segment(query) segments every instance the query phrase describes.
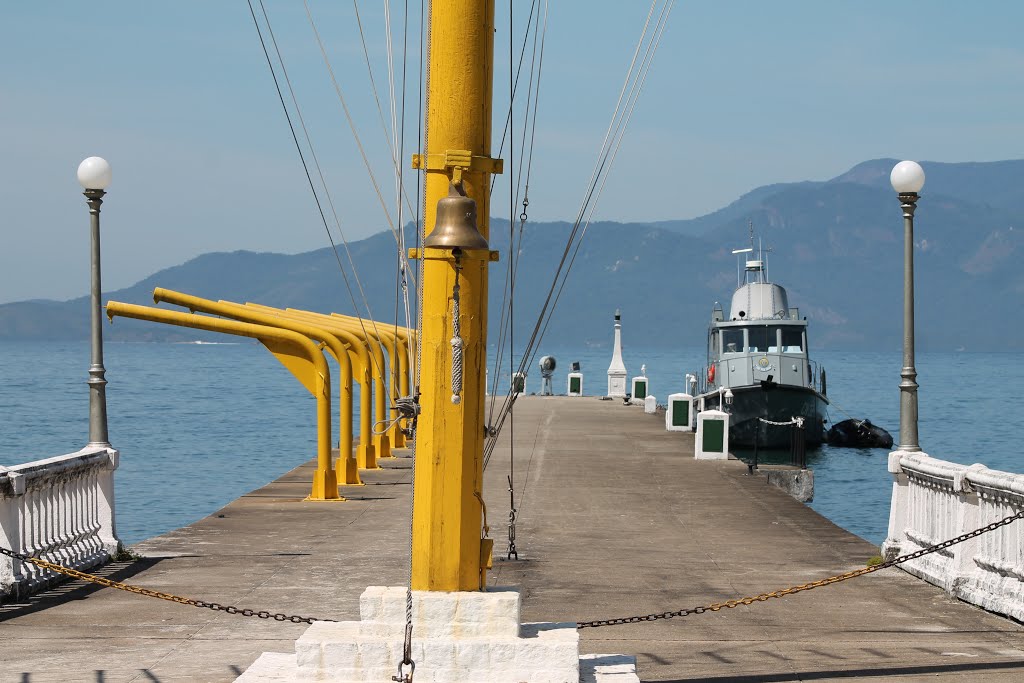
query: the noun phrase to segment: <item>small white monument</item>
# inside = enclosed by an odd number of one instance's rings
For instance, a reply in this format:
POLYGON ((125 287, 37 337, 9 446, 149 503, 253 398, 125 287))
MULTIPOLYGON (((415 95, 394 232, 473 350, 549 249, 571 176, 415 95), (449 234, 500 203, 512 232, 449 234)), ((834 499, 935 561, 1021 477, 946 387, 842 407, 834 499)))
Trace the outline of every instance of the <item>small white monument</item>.
POLYGON ((607 372, 608 380, 608 385, 607 396, 611 398, 624 398, 626 395, 626 383, 627 371, 622 359, 621 346, 621 317, 620 312, 617 308, 615 314, 613 356, 607 372))

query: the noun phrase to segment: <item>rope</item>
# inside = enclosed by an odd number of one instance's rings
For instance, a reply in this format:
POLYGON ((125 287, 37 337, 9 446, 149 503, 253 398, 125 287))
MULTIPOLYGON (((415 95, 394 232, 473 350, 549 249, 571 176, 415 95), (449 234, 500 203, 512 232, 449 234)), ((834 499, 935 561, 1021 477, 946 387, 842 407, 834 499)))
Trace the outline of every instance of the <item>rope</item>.
POLYGON ((461 397, 463 381, 463 350, 464 342, 460 334, 460 289, 459 278, 461 271, 461 257, 455 256, 455 282, 453 290, 453 316, 452 325, 453 336, 450 341, 452 349, 452 374, 451 381, 452 391, 451 402, 457 405, 461 403, 461 397))

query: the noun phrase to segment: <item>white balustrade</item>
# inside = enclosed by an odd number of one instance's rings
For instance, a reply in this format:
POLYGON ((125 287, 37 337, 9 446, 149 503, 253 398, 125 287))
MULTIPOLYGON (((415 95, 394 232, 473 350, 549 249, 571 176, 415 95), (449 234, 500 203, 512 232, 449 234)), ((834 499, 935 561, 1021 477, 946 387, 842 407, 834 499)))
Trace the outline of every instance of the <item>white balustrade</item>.
MULTIPOLYGON (((0 547, 81 570, 99 565, 117 553, 121 546, 115 529, 113 472, 118 466, 118 453, 115 449, 90 447, 78 452, 0 469, 0 547)), ((25 595, 48 585, 57 577, 54 573, 0 554, 0 597, 25 595)))
MULTIPOLYGON (((888 537, 882 547, 887 559, 910 553, 966 533, 1013 515, 1024 508, 1024 475, 991 470, 979 464, 968 466, 935 459, 924 454, 897 451, 889 455, 889 470, 894 478, 888 537)), ((959 544, 903 564, 902 569, 942 588, 955 597, 1018 620, 1024 620, 1024 520, 1020 520, 959 544)))

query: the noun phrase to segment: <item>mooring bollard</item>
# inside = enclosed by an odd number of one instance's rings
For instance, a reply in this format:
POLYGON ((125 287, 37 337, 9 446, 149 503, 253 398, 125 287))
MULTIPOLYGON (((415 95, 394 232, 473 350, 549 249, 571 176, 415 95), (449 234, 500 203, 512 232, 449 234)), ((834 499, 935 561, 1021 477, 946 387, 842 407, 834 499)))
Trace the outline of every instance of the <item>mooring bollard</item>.
POLYGON ((655 396, 651 395, 647 395, 644 400, 644 410, 645 414, 656 414, 657 410, 657 401, 655 396))
POLYGON ((697 415, 697 430, 695 442, 695 459, 728 459, 729 453, 729 438, 728 434, 729 414, 719 410, 705 410, 697 415))

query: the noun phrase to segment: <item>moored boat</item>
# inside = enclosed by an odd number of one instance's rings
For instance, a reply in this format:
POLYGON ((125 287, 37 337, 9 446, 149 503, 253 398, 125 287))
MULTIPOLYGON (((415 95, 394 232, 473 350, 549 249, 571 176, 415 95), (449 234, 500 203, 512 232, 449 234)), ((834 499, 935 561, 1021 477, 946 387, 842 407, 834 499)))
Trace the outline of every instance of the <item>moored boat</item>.
POLYGON ((807 445, 820 444, 824 439, 828 400, 825 394, 825 371, 810 359, 808 349, 807 320, 800 318, 798 309, 789 307, 787 292, 782 286, 768 281, 763 251, 759 247, 755 258, 754 240, 751 233, 751 246, 733 251, 746 260, 732 298, 728 318, 716 301, 708 333, 708 364, 705 372, 701 374, 705 407, 721 407, 730 413, 729 442, 737 446, 783 447, 789 444, 792 423, 802 421, 807 445))

